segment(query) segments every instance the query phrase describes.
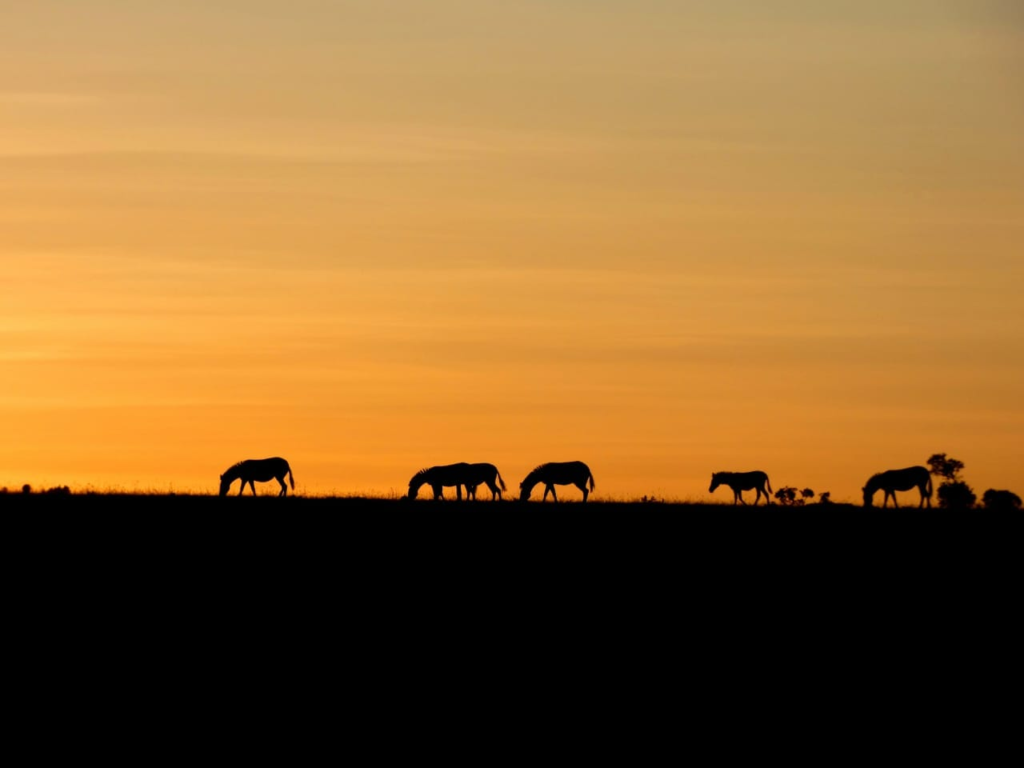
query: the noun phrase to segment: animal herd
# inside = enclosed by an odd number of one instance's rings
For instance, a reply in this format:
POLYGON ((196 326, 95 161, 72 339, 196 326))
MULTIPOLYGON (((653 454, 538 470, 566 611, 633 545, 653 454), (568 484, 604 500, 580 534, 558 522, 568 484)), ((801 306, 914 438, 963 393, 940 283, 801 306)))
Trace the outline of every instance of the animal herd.
MULTIPOLYGON (((501 499, 507 487, 496 466, 489 463, 460 463, 424 468, 413 475, 408 484, 408 493, 403 499, 414 500, 423 486, 429 486, 435 499, 443 499, 443 488, 455 487, 457 499, 461 500, 464 487, 467 499, 476 499, 477 488, 484 484, 492 492, 491 500, 501 499)), ((551 494, 553 501, 558 502, 555 485, 575 485, 582 493, 584 503, 596 486, 593 475, 586 463, 573 461, 543 463, 532 470, 520 484, 519 500, 527 501, 537 485, 544 484, 543 502, 551 494)), ((883 508, 892 499, 894 507, 898 506, 895 493, 918 488, 920 495, 919 507, 930 504, 933 491, 930 471, 921 465, 903 469, 880 472, 870 477, 862 490, 864 506, 870 507, 878 490, 884 491, 883 508)), ((240 496, 247 484, 255 496, 255 482, 268 482, 276 478, 281 487, 279 497, 287 494, 286 475, 294 491, 294 480, 288 462, 279 456, 265 459, 240 461, 229 468, 220 476, 220 496, 226 495, 235 479, 241 479, 240 496)), ((716 472, 712 474, 709 494, 723 484, 733 491, 735 503, 746 504, 742 495, 743 491, 755 490, 755 505, 764 497, 766 504, 770 504, 772 489, 767 474, 762 471, 744 472, 716 472)))
MULTIPOLYGON (((492 493, 492 500, 500 499, 507 487, 497 468, 492 463, 461 463, 424 468, 413 475, 408 484, 407 500, 415 500, 421 487, 427 485, 432 489, 434 499, 442 499, 444 487, 455 487, 458 500, 462 500, 462 488, 466 490, 467 499, 475 499, 478 486, 486 485, 492 493)), ((527 501, 536 485, 544 483, 543 501, 550 494, 557 503, 556 485, 574 485, 582 491, 584 503, 595 486, 593 475, 586 463, 574 461, 542 464, 532 470, 520 484, 520 500, 527 501)), ((225 497, 236 478, 241 480, 240 496, 248 485, 255 496, 255 482, 267 482, 276 479, 282 487, 278 496, 286 496, 288 487, 284 481, 286 475, 294 491, 294 482, 289 463, 280 456, 265 459, 240 461, 229 468, 220 476, 220 495, 225 497)))

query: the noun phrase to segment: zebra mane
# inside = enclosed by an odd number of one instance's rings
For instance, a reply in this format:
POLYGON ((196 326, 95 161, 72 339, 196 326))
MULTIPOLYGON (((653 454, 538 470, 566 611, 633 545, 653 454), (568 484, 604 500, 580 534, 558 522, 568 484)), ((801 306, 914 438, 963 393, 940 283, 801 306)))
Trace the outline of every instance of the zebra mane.
POLYGON ((237 462, 227 469, 224 474, 229 473, 237 469, 248 460, 242 460, 237 462))
POLYGON ((550 464, 550 462, 546 462, 536 466, 528 475, 532 475, 536 473, 542 469, 550 464))
POLYGON ((424 467, 414 474, 410 481, 410 484, 423 476, 428 473, 431 467, 424 467))
POLYGON ((865 485, 869 485, 878 481, 883 474, 886 474, 883 472, 878 472, 871 476, 867 481, 865 485))

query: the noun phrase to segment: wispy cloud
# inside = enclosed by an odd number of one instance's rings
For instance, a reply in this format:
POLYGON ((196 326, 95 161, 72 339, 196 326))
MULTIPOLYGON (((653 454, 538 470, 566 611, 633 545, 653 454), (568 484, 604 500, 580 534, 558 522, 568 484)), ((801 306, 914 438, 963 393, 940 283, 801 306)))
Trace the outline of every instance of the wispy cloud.
POLYGON ((0 91, 0 105, 66 108, 98 103, 101 99, 97 94, 76 92, 46 91, 0 91))

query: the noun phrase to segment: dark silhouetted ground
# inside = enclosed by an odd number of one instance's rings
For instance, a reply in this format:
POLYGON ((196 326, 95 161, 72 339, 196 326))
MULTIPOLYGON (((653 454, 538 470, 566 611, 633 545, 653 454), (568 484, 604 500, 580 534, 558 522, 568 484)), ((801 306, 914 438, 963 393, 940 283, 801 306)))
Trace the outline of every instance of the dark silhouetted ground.
POLYGON ((414 687, 429 707, 454 672, 484 685, 553 684, 566 679, 605 705, 607 690, 633 680, 656 688, 672 680, 671 695, 686 697, 697 679, 718 713, 735 704, 736 693, 763 677, 772 701, 798 675, 829 686, 837 670, 854 677, 901 663, 961 632, 975 632, 981 616, 1011 618, 1013 605, 1003 596, 1015 579, 1021 514, 864 508, 840 504, 792 508, 644 503, 409 502, 361 498, 0 494, 0 519, 7 586, 7 631, 21 650, 10 658, 34 658, 33 678, 59 661, 104 677, 113 666, 147 686, 156 670, 170 681, 190 681, 200 700, 208 683, 224 679, 262 704, 267 678, 297 680, 343 699, 357 679, 374 712, 384 711, 414 687))

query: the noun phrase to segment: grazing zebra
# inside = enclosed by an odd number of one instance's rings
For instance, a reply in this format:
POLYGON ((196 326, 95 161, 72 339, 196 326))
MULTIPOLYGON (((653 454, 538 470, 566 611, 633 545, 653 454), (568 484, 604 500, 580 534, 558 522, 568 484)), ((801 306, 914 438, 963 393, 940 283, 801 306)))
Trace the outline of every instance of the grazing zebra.
POLYGON ((219 496, 225 496, 234 480, 241 477, 241 487, 239 495, 243 493, 247 482, 255 496, 255 482, 267 482, 273 479, 277 479, 281 486, 279 496, 287 496, 287 487, 284 480, 286 474, 294 491, 294 481, 289 464, 284 458, 276 457, 258 460, 243 460, 230 467, 220 477, 220 485, 219 496))
POLYGON ((462 500, 462 486, 471 484, 470 477, 477 477, 471 473, 471 465, 464 462, 454 464, 430 467, 420 470, 410 479, 407 499, 413 500, 417 497, 420 486, 429 485, 433 491, 434 500, 443 499, 443 487, 455 486, 458 500, 462 500))
POLYGON ((476 499, 476 491, 479 484, 486 484, 492 493, 492 500, 501 499, 502 493, 507 487, 495 465, 488 463, 473 463, 468 465, 468 469, 465 479, 467 498, 476 499))
POLYGON ((771 504, 770 494, 772 491, 767 474, 763 471, 737 472, 716 472, 712 474, 711 482, 708 493, 713 493, 719 485, 726 485, 734 491, 734 504, 739 503, 746 504, 742 497, 742 491, 754 489, 757 493, 754 504, 755 506, 763 494, 766 500, 766 504, 771 504))
POLYGON ((574 485, 583 492, 583 502, 586 502, 590 491, 594 490, 595 482, 589 467, 583 462, 575 461, 560 463, 548 463, 540 465, 530 472, 520 485, 520 501, 528 500, 535 485, 539 483, 544 483, 545 489, 542 501, 546 501, 549 491, 555 503, 558 501, 554 485, 574 485))
POLYGON ((883 508, 887 505, 888 499, 892 498, 894 507, 898 508, 895 491, 907 491, 917 486, 920 493, 919 508, 926 504, 930 508, 933 489, 930 470, 922 466, 914 466, 897 470, 891 470, 875 474, 867 482, 863 489, 863 499, 865 507, 872 507, 874 494, 880 489, 884 491, 883 508))

